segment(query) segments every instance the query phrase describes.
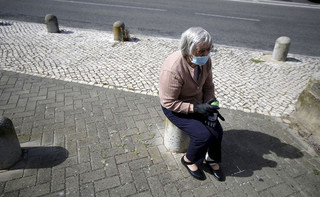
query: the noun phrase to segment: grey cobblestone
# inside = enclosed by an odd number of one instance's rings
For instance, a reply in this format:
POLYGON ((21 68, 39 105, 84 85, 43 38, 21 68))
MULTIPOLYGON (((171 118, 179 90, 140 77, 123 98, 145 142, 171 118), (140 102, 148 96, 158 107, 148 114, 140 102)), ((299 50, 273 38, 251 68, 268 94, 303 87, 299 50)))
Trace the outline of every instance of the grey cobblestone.
POLYGON ((207 180, 201 182, 192 178, 180 163, 181 154, 174 154, 168 151, 163 144, 164 126, 165 118, 159 106, 157 95, 157 76, 162 61, 171 51, 176 50, 177 40, 139 36, 138 42, 118 43, 112 42, 111 33, 68 28, 71 34, 47 34, 43 25, 13 21, 11 26, 0 26, 0 62, 0 115, 5 115, 12 119, 21 145, 26 151, 20 162, 10 169, 0 171, 0 196, 169 196, 318 196, 320 180, 320 158, 292 137, 290 128, 275 117, 262 115, 267 114, 276 116, 290 113, 298 92, 306 83, 310 74, 319 70, 319 58, 290 55, 290 61, 282 64, 272 62, 254 63, 250 58, 263 58, 263 52, 218 46, 212 56, 214 67, 213 73, 218 95, 224 107, 221 111, 227 121, 222 123, 224 128, 223 155, 222 166, 226 175, 226 182, 218 182, 207 173, 207 180), (246 113, 242 111, 255 112, 261 113, 246 113), (48 148, 56 151, 48 152, 48 148))
POLYGON ((7 182, 6 181, 5 192, 10 192, 14 191, 28 187, 32 187, 35 186, 36 180, 36 176, 29 176, 27 177, 23 177, 17 180, 11 180, 7 182))
POLYGON ((136 189, 133 183, 127 183, 129 184, 125 184, 118 187, 110 190, 110 196, 118 197, 119 196, 128 196, 132 195, 136 193, 136 189))
POLYGON ((99 180, 99 181, 94 182, 96 191, 97 192, 110 189, 115 188, 116 188, 116 187, 121 185, 120 180, 121 179, 117 176, 112 176, 114 177, 111 177, 99 180))
POLYGON ((132 172, 135 183, 136 189, 137 187, 138 192, 142 192, 150 189, 148 183, 147 179, 143 171, 144 170, 136 170, 132 172))
MULTIPOLYGON (((132 35, 138 37, 138 41, 120 43, 112 41, 113 37, 111 32, 91 31, 66 27, 71 34, 48 34, 44 25, 12 21, 10 26, 1 26, 3 44, 0 49, 2 54, 1 63, 1 68, 30 74, 76 82, 156 96, 158 92, 158 75, 162 62, 172 51, 177 50, 179 40, 149 37, 141 35, 132 35), (27 31, 33 28, 32 35, 27 31)), ((215 51, 212 55, 213 65, 213 75, 217 90, 217 96, 221 101, 222 107, 274 116, 281 116, 290 114, 294 109, 294 105, 300 92, 304 89, 311 75, 316 72, 320 72, 320 59, 316 57, 309 57, 290 54, 287 62, 281 63, 267 60, 267 52, 254 51, 240 48, 232 48, 220 45, 215 47, 215 51), (261 60, 262 62, 256 64, 254 60, 261 60)), ((9 84, 15 83, 15 79, 9 79, 9 84)))
POLYGON ((154 177, 150 177, 149 176, 148 181, 151 191, 152 195, 154 196, 158 196, 158 197, 162 196, 166 196, 165 191, 159 180, 157 176, 152 176, 154 177))
POLYGON ((50 193, 50 183, 43 183, 45 184, 40 184, 33 187, 23 188, 25 189, 20 190, 20 195, 18 196, 33 197, 40 196, 50 193))
POLYGON ((86 183, 88 182, 92 182, 96 180, 98 180, 104 178, 105 178, 106 174, 105 176, 105 171, 102 169, 101 169, 94 171, 86 172, 80 175, 80 184, 86 183))
POLYGON ((23 170, 14 170, 10 171, 7 171, 1 172, 0 182, 4 182, 20 178, 23 176, 23 170))

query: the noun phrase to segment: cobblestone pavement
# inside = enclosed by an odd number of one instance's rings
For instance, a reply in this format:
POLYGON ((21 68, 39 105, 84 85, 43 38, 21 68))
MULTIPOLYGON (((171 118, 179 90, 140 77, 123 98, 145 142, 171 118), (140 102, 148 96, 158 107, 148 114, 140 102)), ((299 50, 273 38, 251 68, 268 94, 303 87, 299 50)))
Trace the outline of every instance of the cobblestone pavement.
MULTIPOLYGON (((158 38, 139 35, 132 35, 132 42, 114 42, 112 32, 106 32, 62 27, 63 31, 61 34, 48 34, 44 24, 39 24, 9 21, 2 21, 0 28, 1 43, 0 47, 1 61, 0 69, 14 71, 52 78, 123 90, 155 96, 158 94, 158 77, 160 68, 165 58, 178 48, 179 41, 174 39, 158 38)), ((289 55, 289 60, 284 63, 267 61, 262 63, 265 56, 264 52, 245 49, 220 46, 215 46, 216 51, 212 53, 214 82, 217 88, 217 96, 221 103, 222 107, 274 116, 284 116, 290 114, 294 109, 298 96, 306 86, 309 79, 314 72, 320 72, 320 58, 289 55)), ((294 39, 292 44, 294 48, 294 39)))
POLYGON ((303 89, 312 73, 319 72, 319 57, 290 56, 290 61, 282 64, 269 62, 255 63, 251 60, 262 59, 262 52, 218 46, 212 56, 215 66, 213 71, 219 97, 224 107, 221 111, 227 121, 222 123, 224 130, 222 166, 226 175, 226 181, 220 183, 207 173, 206 181, 198 181, 192 178, 180 162, 182 155, 169 152, 163 145, 163 138, 165 122, 157 96, 158 73, 163 59, 177 48, 178 40, 139 36, 134 41, 123 43, 113 42, 111 33, 67 28, 60 34, 47 34, 44 25, 10 21, 0 23, 0 48, 1 52, 0 73, 0 115, 7 116, 13 121, 24 154, 19 162, 10 169, 0 171, 0 196, 162 196, 318 196, 320 188, 320 158, 293 135, 289 126, 276 117, 290 112, 299 93, 303 89))
POLYGON ((226 175, 226 182, 218 182, 208 173, 206 181, 199 181, 191 177, 179 161, 183 154, 173 154, 164 147, 163 140, 165 120, 157 97, 64 81, 0 70, 0 114, 11 118, 15 126, 24 154, 20 162, 8 170, 0 170, 0 196, 10 197, 15 196, 124 196, 260 196, 318 196, 320 187, 320 161, 316 155, 308 153, 302 144, 289 134, 288 126, 273 117, 251 113, 246 113, 238 110, 222 109, 222 113, 227 121, 222 123, 224 129, 223 152, 223 168, 226 175))

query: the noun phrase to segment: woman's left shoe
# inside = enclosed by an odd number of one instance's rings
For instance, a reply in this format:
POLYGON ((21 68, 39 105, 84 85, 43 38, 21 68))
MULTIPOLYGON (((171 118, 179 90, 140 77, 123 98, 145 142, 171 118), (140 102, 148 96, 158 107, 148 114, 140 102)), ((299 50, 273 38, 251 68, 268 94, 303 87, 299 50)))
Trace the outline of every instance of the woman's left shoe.
POLYGON ((216 164, 216 162, 212 161, 205 161, 205 166, 204 170, 209 173, 213 175, 218 181, 224 181, 225 178, 220 166, 219 165, 219 169, 218 170, 214 170, 212 165, 216 164))

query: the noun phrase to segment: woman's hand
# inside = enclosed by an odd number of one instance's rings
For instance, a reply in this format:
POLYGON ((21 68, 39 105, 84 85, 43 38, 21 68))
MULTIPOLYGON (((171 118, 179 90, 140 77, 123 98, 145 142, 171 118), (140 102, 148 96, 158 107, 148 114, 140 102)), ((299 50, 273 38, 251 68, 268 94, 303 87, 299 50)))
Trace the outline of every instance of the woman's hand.
POLYGON ((203 104, 194 104, 194 105, 193 109, 194 113, 200 114, 207 117, 208 116, 214 112, 215 110, 219 109, 219 107, 210 105, 211 104, 205 103, 201 103, 203 104))

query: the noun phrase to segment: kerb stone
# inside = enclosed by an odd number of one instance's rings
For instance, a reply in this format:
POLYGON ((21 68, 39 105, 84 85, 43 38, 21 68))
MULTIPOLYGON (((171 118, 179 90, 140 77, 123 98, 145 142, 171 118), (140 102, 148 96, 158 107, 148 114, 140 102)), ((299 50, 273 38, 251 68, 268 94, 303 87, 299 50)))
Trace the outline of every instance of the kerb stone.
POLYGON ((320 73, 315 73, 311 78, 306 88, 300 95, 297 102, 295 116, 296 116, 298 121, 306 127, 316 136, 320 137, 320 123, 319 119, 320 115, 320 73))

